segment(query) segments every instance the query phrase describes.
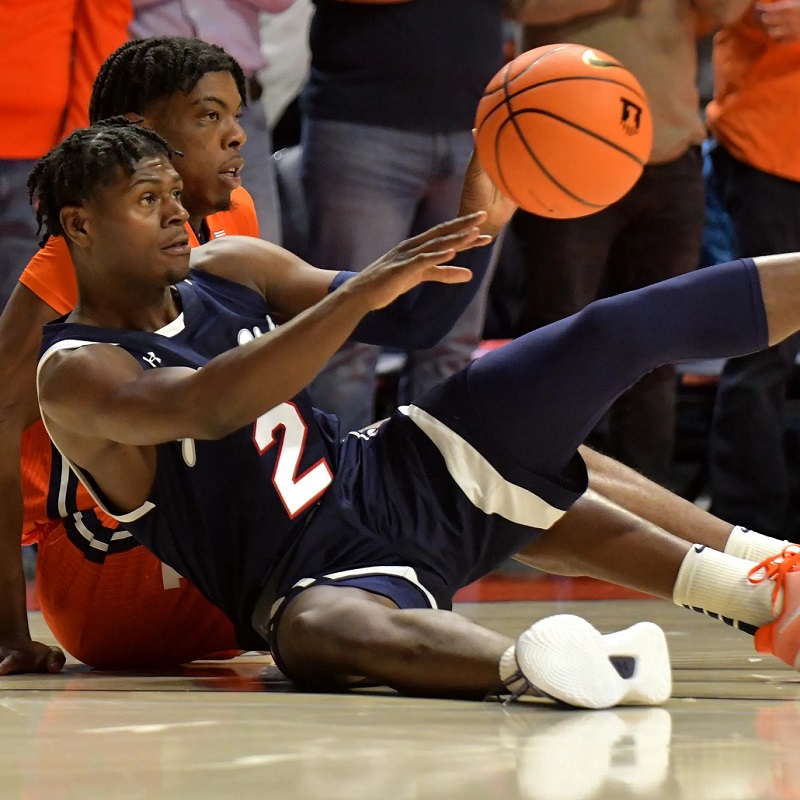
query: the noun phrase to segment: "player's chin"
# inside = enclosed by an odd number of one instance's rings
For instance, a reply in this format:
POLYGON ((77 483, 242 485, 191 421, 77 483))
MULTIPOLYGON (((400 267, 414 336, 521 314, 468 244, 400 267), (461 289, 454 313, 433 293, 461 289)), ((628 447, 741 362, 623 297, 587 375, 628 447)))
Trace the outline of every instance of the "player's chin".
POLYGON ((212 198, 212 202, 211 204, 215 213, 230 211, 232 205, 232 201, 231 197, 233 189, 229 189, 219 193, 216 197, 212 198))
POLYGON ((176 284, 188 278, 190 271, 190 261, 188 253, 186 256, 177 256, 171 257, 166 272, 166 280, 169 285, 176 284))

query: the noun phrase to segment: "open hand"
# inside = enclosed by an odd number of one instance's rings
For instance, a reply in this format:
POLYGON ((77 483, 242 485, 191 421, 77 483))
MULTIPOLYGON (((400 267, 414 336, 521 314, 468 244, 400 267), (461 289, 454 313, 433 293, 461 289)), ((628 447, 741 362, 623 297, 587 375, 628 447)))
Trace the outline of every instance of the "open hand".
POLYGON ((0 638, 0 675, 5 675, 23 673, 58 673, 64 665, 66 658, 61 648, 46 645, 18 634, 18 636, 0 638))
POLYGON ((761 26, 771 38, 778 42, 786 43, 800 41, 800 0, 776 0, 775 2, 755 3, 754 11, 756 18, 761 26))
POLYGON ((404 241, 346 283, 341 289, 351 292, 358 292, 365 302, 368 311, 374 311, 387 305, 401 295, 423 282, 432 281, 443 283, 461 283, 471 280, 472 274, 469 269, 444 264, 460 251, 487 244, 491 241, 491 236, 483 235, 480 228, 486 222, 487 213, 480 211, 441 224, 415 237, 404 241))

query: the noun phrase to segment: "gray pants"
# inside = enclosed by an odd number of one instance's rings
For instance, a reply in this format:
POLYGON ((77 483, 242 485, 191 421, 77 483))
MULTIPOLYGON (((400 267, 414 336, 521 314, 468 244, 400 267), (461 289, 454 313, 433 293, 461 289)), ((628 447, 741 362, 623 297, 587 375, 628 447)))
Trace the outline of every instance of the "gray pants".
POLYGON ((27 177, 35 162, 27 160, 0 160, 0 311, 5 306, 23 270, 38 248, 37 224, 35 218, 35 213, 28 200, 28 193, 26 185, 27 177))

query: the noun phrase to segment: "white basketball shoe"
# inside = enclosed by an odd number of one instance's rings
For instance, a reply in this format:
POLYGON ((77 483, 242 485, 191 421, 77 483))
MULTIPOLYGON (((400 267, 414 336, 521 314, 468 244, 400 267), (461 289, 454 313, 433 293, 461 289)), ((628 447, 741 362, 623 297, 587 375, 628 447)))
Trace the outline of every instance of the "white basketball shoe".
POLYGON ((501 663, 501 673, 513 699, 526 695, 540 695, 577 708, 599 709, 622 705, 652 706, 664 703, 671 694, 671 668, 665 636, 658 626, 650 622, 640 622, 626 629, 604 635, 582 618, 571 615, 555 615, 536 622, 518 638, 515 648, 508 650, 501 663))

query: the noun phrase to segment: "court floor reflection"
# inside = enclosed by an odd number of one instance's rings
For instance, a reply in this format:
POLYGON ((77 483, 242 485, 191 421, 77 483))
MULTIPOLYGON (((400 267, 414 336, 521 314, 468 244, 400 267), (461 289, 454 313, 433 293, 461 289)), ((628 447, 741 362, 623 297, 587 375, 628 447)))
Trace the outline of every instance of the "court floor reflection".
MULTIPOLYGON (((72 661, 63 675, 0 678, 0 767, 2 798, 220 798, 227 797, 324 798, 330 800, 443 800, 497 798, 528 800, 596 800, 634 798, 725 800, 800 797, 800 776, 794 755, 800 738, 800 676, 775 661, 755 655, 747 636, 658 601, 598 601, 591 603, 511 603, 462 606, 461 611, 499 629, 514 632, 545 613, 578 612, 606 630, 639 619, 653 619, 667 629, 675 673, 675 696, 663 708, 626 708, 593 712, 564 710, 536 700, 517 705, 418 700, 380 691, 337 695, 293 693, 264 655, 250 655, 229 662, 195 664, 165 675, 92 672, 72 661)), ((34 616, 37 635, 47 636, 34 616)))

